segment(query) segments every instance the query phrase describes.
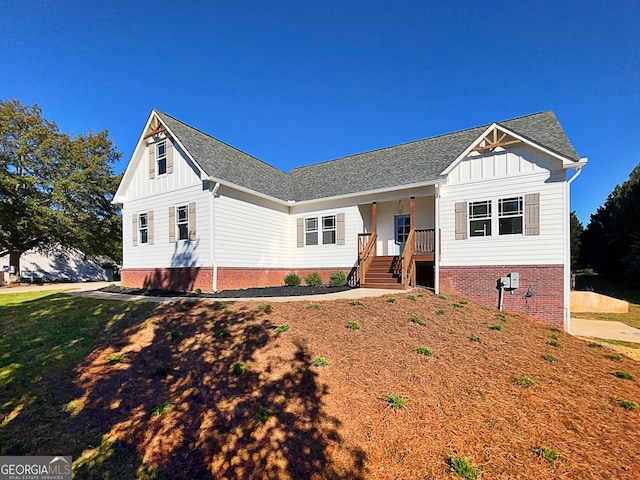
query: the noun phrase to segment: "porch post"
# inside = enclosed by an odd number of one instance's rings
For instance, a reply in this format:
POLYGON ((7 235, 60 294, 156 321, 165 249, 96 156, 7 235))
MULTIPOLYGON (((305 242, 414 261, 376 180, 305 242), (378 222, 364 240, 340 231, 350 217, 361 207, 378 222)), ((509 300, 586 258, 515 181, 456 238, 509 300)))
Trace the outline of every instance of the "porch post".
POLYGON ((410 229, 413 230, 415 229, 415 197, 411 195, 410 200, 410 229))
POLYGON ((375 235, 377 232, 377 202, 372 202, 372 233, 375 235))

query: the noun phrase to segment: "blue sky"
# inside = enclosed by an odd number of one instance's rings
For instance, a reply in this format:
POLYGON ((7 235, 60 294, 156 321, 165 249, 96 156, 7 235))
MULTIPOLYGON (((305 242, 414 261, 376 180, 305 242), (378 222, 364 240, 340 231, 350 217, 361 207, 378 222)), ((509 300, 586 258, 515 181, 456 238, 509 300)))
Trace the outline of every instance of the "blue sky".
POLYGON ((38 103, 63 132, 107 129, 124 157, 116 171, 123 171, 152 107, 161 110, 282 170, 550 109, 554 110, 579 154, 590 161, 572 187, 572 206, 584 224, 616 185, 625 180, 640 158, 640 1, 595 1, 459 2, 411 1, 161 1, 0 1, 0 99, 18 98, 24 105, 38 103))

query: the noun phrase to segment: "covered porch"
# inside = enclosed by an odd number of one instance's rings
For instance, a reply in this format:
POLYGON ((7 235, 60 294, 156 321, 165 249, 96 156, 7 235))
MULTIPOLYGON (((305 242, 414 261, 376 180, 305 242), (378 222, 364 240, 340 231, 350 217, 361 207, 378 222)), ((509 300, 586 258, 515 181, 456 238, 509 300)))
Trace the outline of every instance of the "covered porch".
POLYGON ((412 196, 395 200, 376 202, 360 206, 366 232, 358 234, 358 262, 360 286, 367 288, 396 288, 403 289, 419 285, 429 287, 435 287, 436 234, 435 195, 412 196))

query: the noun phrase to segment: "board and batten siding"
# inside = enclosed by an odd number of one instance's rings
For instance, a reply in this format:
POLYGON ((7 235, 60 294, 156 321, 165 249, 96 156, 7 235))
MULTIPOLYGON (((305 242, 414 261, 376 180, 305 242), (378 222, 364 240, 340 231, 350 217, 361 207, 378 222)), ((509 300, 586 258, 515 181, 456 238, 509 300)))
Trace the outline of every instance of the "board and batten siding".
MULTIPOLYGON (((357 236, 364 231, 363 220, 358 205, 342 206, 331 207, 328 203, 311 208, 295 207, 291 209, 288 232, 290 248, 290 262, 289 267, 293 269, 345 267, 357 264, 357 236), (321 216, 336 215, 336 220, 341 219, 344 214, 344 244, 322 244, 321 216), (317 217, 319 222, 319 240, 318 245, 306 245, 298 247, 298 220, 311 217, 317 217)), ((303 222, 303 237, 304 235, 304 220, 303 222)))
MULTIPOLYGON (((450 172, 448 183, 441 187, 440 208, 441 249, 440 266, 495 265, 517 264, 521 265, 564 264, 564 255, 566 210, 565 191, 565 173, 562 169, 559 161, 527 146, 518 146, 503 152, 473 156, 464 160, 450 172), (456 204, 487 200, 493 200, 493 217, 497 217, 497 199, 518 196, 523 197, 528 194, 539 194, 539 235, 516 234, 499 236, 494 227, 492 237, 474 237, 459 235, 456 240, 456 204)), ((462 212, 458 212, 458 219, 463 217, 462 212)), ((468 229, 468 210, 466 220, 468 229)))
POLYGON ((210 227, 209 216, 209 192, 199 181, 198 185, 165 192, 160 194, 128 201, 123 205, 123 268, 129 268, 203 267, 211 265, 209 250, 210 227), (194 241, 177 240, 170 243, 169 209, 178 206, 188 205, 195 202, 195 210, 197 222, 194 241), (142 244, 138 241, 136 246, 133 239, 138 233, 134 228, 134 215, 153 211, 153 243, 142 244))
POLYGON ((150 151, 155 151, 153 144, 149 145, 144 148, 138 148, 133 159, 131 164, 136 166, 133 173, 126 186, 124 193, 125 201, 128 201, 149 196, 161 194, 168 191, 178 190, 187 187, 195 185, 201 185, 200 173, 196 166, 192 163, 178 145, 174 143, 172 150, 173 161, 172 164, 172 173, 168 173, 150 178, 150 151))
POLYGON ((288 207, 254 196, 222 186, 219 190, 214 201, 214 256, 217 266, 224 267, 283 268, 288 268, 288 251, 296 245, 290 244, 288 207))

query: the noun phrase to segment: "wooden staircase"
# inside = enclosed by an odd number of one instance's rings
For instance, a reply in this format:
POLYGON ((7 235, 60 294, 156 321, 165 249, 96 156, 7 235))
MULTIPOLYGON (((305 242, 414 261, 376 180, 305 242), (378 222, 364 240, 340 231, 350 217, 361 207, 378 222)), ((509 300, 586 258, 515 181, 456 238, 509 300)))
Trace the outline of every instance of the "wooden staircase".
POLYGON ((403 289, 404 289, 400 273, 400 258, 397 256, 375 256, 366 274, 366 278, 361 279, 360 287, 365 288, 403 289))

